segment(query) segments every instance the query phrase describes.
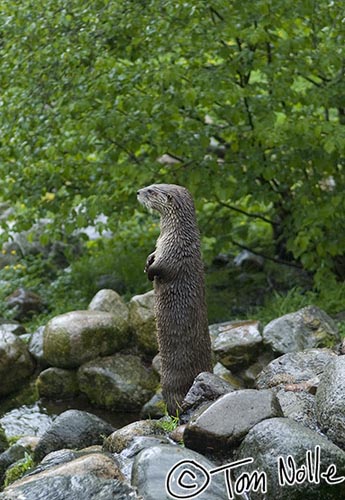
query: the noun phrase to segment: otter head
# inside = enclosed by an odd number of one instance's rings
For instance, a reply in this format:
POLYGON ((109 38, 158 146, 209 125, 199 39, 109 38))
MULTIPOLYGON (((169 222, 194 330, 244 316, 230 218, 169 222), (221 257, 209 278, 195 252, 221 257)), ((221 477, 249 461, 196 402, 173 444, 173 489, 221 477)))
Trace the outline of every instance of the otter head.
POLYGON ((189 212, 194 213, 194 206, 192 198, 188 190, 182 186, 171 184, 154 184, 138 190, 137 195, 138 201, 143 205, 150 210, 155 210, 159 212, 161 216, 165 216, 172 215, 176 216, 185 214, 189 212))

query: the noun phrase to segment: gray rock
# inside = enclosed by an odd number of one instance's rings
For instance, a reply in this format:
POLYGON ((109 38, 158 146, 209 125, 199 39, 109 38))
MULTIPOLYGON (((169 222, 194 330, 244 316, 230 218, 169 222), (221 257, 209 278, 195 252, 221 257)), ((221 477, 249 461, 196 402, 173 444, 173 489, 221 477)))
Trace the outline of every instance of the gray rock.
POLYGON ((36 384, 40 397, 44 397, 48 399, 69 399, 78 394, 79 388, 77 374, 76 370, 69 370, 58 368, 50 367, 40 373, 37 379, 36 384))
POLYGON ((162 436, 166 434, 158 420, 140 420, 142 421, 137 421, 115 431, 110 435, 107 438, 104 442, 103 448, 112 453, 120 453, 129 446, 133 439, 139 436, 141 437, 146 436, 162 436))
POLYGON ((279 404, 273 392, 269 390, 258 391, 253 389, 240 390, 226 394, 210 405, 206 409, 202 409, 194 414, 187 425, 184 434, 184 441, 186 446, 200 452, 206 452, 217 453, 224 450, 228 450, 238 445, 239 443, 253 426, 259 422, 265 419, 281 415, 279 404))
POLYGON ((330 439, 345 450, 345 356, 340 356, 333 359, 326 367, 320 379, 320 383, 316 395, 316 405, 318 421, 322 429, 330 439))
POLYGON ((95 310, 93 311, 75 311, 57 316, 48 322, 43 333, 44 338, 43 349, 45 358, 50 365, 62 368, 72 368, 77 367, 86 362, 99 356, 105 356, 114 353, 129 344, 129 336, 127 330, 127 326, 124 324, 122 316, 117 317, 110 313, 95 310))
POLYGON ((22 386, 24 381, 26 382, 33 372, 35 367, 34 362, 30 355, 25 343, 12 333, 6 332, 0 332, 0 378, 1 382, 0 387, 0 397, 9 394, 22 386))
POLYGON ((5 319, 0 319, 0 333, 2 332, 11 333, 18 336, 26 333, 25 327, 21 325, 18 321, 5 319))
POLYGON ((3 484, 5 477, 6 470, 13 464, 24 457, 26 452, 27 452, 27 448, 19 444, 15 443, 7 449, 7 450, 0 454, 0 486, 3 484))
POLYGON ((171 441, 167 437, 163 436, 135 436, 130 442, 126 448, 124 448, 122 452, 118 454, 114 454, 117 463, 125 479, 129 482, 131 481, 132 470, 134 461, 134 459, 142 450, 163 444, 171 444, 171 441))
POLYGON ((40 367, 44 367, 48 366, 48 365, 44 357, 43 348, 43 334, 45 327, 41 326, 32 334, 28 344, 28 349, 30 353, 37 362, 40 367))
POLYGON ((302 424, 311 429, 317 432, 320 432, 316 416, 316 407, 315 396, 304 391, 299 392, 287 391, 282 389, 277 392, 277 396, 282 412, 283 416, 291 419, 302 424))
POLYGON ((210 326, 210 333, 212 341, 212 349, 216 356, 217 360, 221 362, 226 368, 232 369, 247 366, 257 357, 258 349, 262 344, 262 337, 259 330, 259 322, 255 321, 238 321, 216 324, 210 326))
POLYGON ((141 410, 140 414, 141 418, 160 418, 164 416, 166 412, 166 404, 163 398, 162 391, 160 387, 155 394, 151 398, 147 403, 145 403, 141 410))
POLYGON ((339 333, 335 323, 326 313, 317 307, 313 306, 308 306, 298 311, 285 315, 272 321, 264 328, 263 333, 264 343, 270 346, 274 352, 282 354, 290 352, 295 352, 310 348, 327 347, 339 341, 339 333))
POLYGON ((154 293, 153 290, 144 294, 133 296, 129 303, 129 317, 130 325, 134 333, 136 344, 141 351, 147 354, 153 355, 158 352, 158 345, 156 333, 156 326, 154 310, 154 293))
POLYGON ((39 404, 37 402, 31 405, 23 405, 6 413, 0 418, 0 422, 8 437, 29 436, 41 436, 51 425, 53 421, 52 417, 46 414, 39 404))
MULTIPOLYGON (((171 500, 171 498, 192 498, 191 494, 198 492, 203 485, 207 486, 207 475, 204 470, 208 471, 213 470, 216 466, 200 454, 178 446, 164 444, 144 450, 135 458, 132 473, 132 485, 136 487, 139 494, 146 500, 171 500), (184 478, 183 474, 187 474, 187 481, 191 482, 195 484, 195 488, 191 490, 191 485, 185 488, 179 486, 178 479, 184 478), (175 496, 171 497, 167 490, 171 491, 175 496), (184 464, 176 465, 183 460, 184 464)), ((218 474, 212 476, 212 480, 206 489, 198 496, 198 500, 224 500, 225 496, 225 486, 222 477, 218 474)))
POLYGON ((182 403, 182 414, 180 415, 182 422, 188 421, 191 414, 199 407, 203 404, 214 401, 225 394, 233 391, 237 389, 227 382, 214 374, 206 372, 201 372, 195 379, 191 387, 185 397, 182 403))
POLYGON ((233 374, 230 370, 226 368, 219 362, 218 362, 214 365, 213 372, 213 373, 227 382, 232 386, 237 389, 241 389, 245 388, 245 385, 243 381, 238 376, 233 374))
POLYGON ((18 320, 24 320, 32 317, 33 315, 43 311, 44 305, 42 298, 37 294, 29 290, 22 288, 18 288, 9 296, 5 300, 9 309, 13 309, 14 313, 14 318, 18 320))
POLYGON ((124 301, 118 293, 113 290, 109 289, 102 289, 94 296, 88 307, 89 310, 96 310, 111 313, 115 315, 119 321, 121 317, 124 323, 124 328, 126 328, 128 323, 129 315, 129 311, 128 307, 124 301))
POLYGON ((91 402, 95 405, 116 411, 137 411, 153 396, 158 384, 158 378, 152 369, 144 367, 139 357, 134 355, 117 354, 113 356, 97 359, 83 365, 78 371, 78 375, 79 385, 81 392, 85 393, 91 402))
POLYGON ((9 445, 6 435, 5 431, 1 425, 0 426, 0 453, 1 453, 7 449, 9 445))
POLYGON ((255 470, 266 473, 267 483, 267 493, 250 491, 250 500, 274 500, 278 498, 282 500, 332 500, 344 498, 345 490, 345 483, 329 485, 324 479, 320 478, 320 484, 316 484, 304 477, 303 470, 299 473, 300 480, 305 479, 301 484, 287 485, 282 485, 286 476, 282 477, 279 485, 279 472, 284 466, 288 477, 292 479, 292 461, 294 461, 297 468, 306 468, 306 453, 312 456, 312 469, 318 471, 315 459, 318 446, 321 454, 320 461, 320 469, 322 473, 334 464, 337 470, 335 476, 345 476, 345 453, 325 437, 288 418, 274 418, 261 422, 251 429, 241 445, 237 458, 241 460, 248 458, 254 458, 253 462, 234 470, 237 477, 244 472, 251 473, 255 470), (290 468, 288 459, 289 455, 291 463, 290 468), (278 466, 278 460, 282 461, 278 466))
POLYGON ((108 500, 122 499, 134 500, 139 499, 136 494, 135 490, 128 485, 116 479, 103 479, 92 474, 86 475, 62 476, 55 476, 43 478, 39 478, 24 484, 16 486, 16 482, 0 494, 0 500, 17 500, 21 499, 30 500, 93 500, 97 499, 108 500))
POLYGON ((293 384, 297 384, 314 379, 322 374, 328 362, 337 356, 331 349, 309 349, 304 351, 296 353, 288 353, 272 361, 258 376, 256 382, 256 387, 260 389, 270 388, 281 385, 293 384))
POLYGON ((104 437, 109 435, 113 430, 112 426, 98 417, 90 413, 77 410, 69 410, 59 415, 51 426, 42 436, 39 441, 35 451, 35 460, 39 461, 50 452, 64 448, 75 449, 79 449, 96 444, 102 444, 104 437))
POLYGON ((263 352, 258 354, 254 363, 249 366, 244 368, 235 374, 242 379, 245 383, 247 387, 254 387, 255 385, 256 379, 259 374, 275 357, 271 352, 263 352))

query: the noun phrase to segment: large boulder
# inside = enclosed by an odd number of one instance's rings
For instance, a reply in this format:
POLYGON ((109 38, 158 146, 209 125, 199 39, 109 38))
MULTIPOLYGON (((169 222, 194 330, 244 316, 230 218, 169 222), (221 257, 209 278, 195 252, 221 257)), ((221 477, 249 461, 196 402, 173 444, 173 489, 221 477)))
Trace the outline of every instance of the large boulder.
POLYGON ((123 320, 123 316, 118 317, 113 314, 101 311, 91 310, 87 311, 75 311, 57 316, 50 320, 46 326, 43 333, 43 347, 44 357, 50 365, 62 368, 70 368, 77 367, 88 361, 97 357, 109 355, 125 347, 129 342, 129 337, 126 324, 123 320))
POLYGON ((288 314, 274 320, 267 324, 263 331, 263 335, 264 343, 270 346, 275 353, 284 354, 290 352, 295 352, 311 348, 328 347, 331 343, 335 344, 339 339, 339 333, 335 322, 322 310, 314 306, 308 306, 296 312, 288 314))
POLYGON ((102 444, 104 437, 112 433, 113 427, 102 419, 90 413, 78 410, 68 410, 59 415, 53 423, 41 437, 35 450, 35 460, 39 461, 50 452, 64 448, 73 449, 81 449, 96 444, 102 444))
POLYGON ((122 354, 118 353, 113 356, 96 359, 89 362, 80 367, 78 371, 78 375, 79 385, 81 392, 85 393, 91 402, 97 406, 120 412, 125 411, 137 411, 152 397, 158 384, 158 377, 151 368, 147 368, 141 361, 140 357, 129 354, 122 354))
POLYGON ((274 360, 265 367, 260 373, 257 378, 256 383, 257 388, 261 389, 270 388, 277 386, 284 386, 292 384, 298 384, 305 383, 319 377, 325 368, 329 361, 336 357, 335 353, 329 349, 307 349, 307 350, 295 353, 288 353, 274 360))
POLYGON ((133 330, 136 344, 141 351, 152 356, 158 352, 158 345, 156 331, 156 326, 154 308, 154 294, 153 290, 144 294, 133 296, 129 303, 129 317, 131 329, 133 330))
POLYGON ((326 367, 321 377, 319 386, 316 395, 316 408, 318 421, 322 429, 332 441, 336 443, 345 450, 345 356, 340 356, 333 359, 326 367))
POLYGON ((162 444, 144 450, 135 457, 132 473, 132 485, 136 487, 139 495, 146 500, 171 500, 171 498, 192 498, 197 496, 198 500, 224 500, 225 485, 221 474, 212 476, 212 481, 208 481, 209 477, 209 471, 217 468, 214 464, 198 453, 178 446, 162 444), (173 496, 168 493, 171 492, 173 496))
POLYGON ((253 474, 259 473, 266 478, 266 493, 260 488, 255 492, 252 487, 250 494, 250 500, 274 500, 278 498, 282 500, 332 500, 345 498, 345 452, 339 448, 325 437, 288 418, 272 418, 259 423, 251 429, 242 443, 237 456, 238 460, 251 459, 253 463, 249 463, 233 470, 238 481, 242 473, 253 474), (341 477, 343 482, 332 484, 330 480, 341 477), (322 476, 328 470, 329 480, 322 476))
POLYGON ((29 353, 26 344, 20 339, 12 333, 11 333, 4 330, 0 332, 0 377, 1 381, 0 388, 0 397, 9 394, 22 386, 33 373, 35 366, 34 362, 29 353))
POLYGON ((232 448, 236 447, 252 427, 259 422, 265 419, 281 415, 280 407, 273 392, 269 390, 258 391, 253 389, 248 389, 231 392, 222 396, 205 409, 203 407, 192 416, 184 432, 184 442, 186 446, 200 452, 204 452, 219 453, 219 451, 228 451, 232 448))

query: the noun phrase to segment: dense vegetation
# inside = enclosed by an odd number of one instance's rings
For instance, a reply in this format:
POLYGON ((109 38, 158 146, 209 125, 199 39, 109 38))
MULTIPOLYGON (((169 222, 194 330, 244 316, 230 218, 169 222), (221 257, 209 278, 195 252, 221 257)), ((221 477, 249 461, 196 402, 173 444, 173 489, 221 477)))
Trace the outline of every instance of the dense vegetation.
MULTIPOLYGON (((277 261, 287 263, 310 273, 316 290, 331 289, 334 296, 344 299, 345 260, 344 255, 345 124, 344 89, 345 53, 344 9, 340 2, 306 0, 290 3, 279 0, 184 1, 90 0, 3 0, 2 5, 0 54, 1 58, 0 169, 2 182, 1 199, 16 209, 12 216, 16 231, 29 230, 37 219, 49 218, 39 236, 43 245, 55 240, 66 242, 79 230, 91 224, 113 233, 113 239, 86 242, 87 252, 81 260, 66 249, 66 256, 74 271, 74 279, 32 256, 3 271, 7 280, 17 278, 38 289, 44 279, 58 278, 46 292, 53 302, 59 294, 71 300, 65 289, 75 288, 76 302, 83 300, 96 272, 105 274, 115 269, 127 293, 144 290, 147 285, 141 272, 146 253, 150 251, 158 231, 157 222, 138 208, 135 194, 139 187, 155 182, 174 182, 188 186, 195 197, 203 240, 205 258, 209 263, 218 252, 231 253, 243 246, 277 261)), ((3 220, 3 240, 8 239, 10 220, 3 220)))

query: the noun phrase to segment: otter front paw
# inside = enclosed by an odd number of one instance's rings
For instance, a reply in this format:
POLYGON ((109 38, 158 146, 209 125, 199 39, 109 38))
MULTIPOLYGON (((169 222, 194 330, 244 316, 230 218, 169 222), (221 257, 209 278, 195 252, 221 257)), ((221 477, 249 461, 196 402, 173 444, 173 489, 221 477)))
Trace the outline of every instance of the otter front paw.
POLYGON ((148 278, 151 281, 153 281, 154 277, 154 273, 151 267, 155 260, 155 251, 148 256, 145 266, 144 271, 146 274, 147 272, 148 278))

